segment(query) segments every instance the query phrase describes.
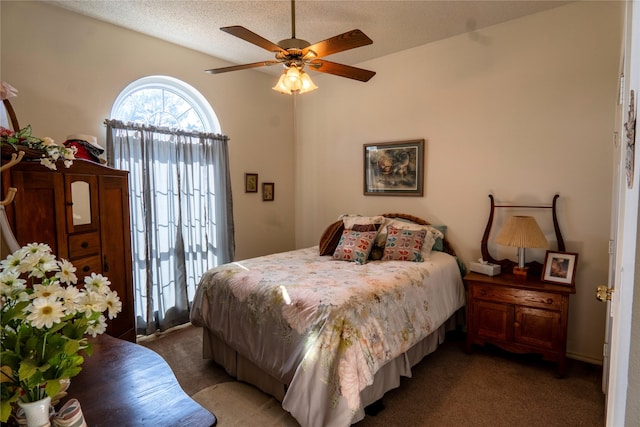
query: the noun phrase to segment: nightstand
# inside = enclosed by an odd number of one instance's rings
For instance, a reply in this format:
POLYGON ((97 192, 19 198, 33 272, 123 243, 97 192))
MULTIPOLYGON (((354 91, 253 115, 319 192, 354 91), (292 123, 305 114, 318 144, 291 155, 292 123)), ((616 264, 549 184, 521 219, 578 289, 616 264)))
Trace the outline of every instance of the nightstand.
POLYGON ((569 295, 575 293, 575 287, 546 283, 530 277, 523 281, 510 274, 502 274, 495 276, 488 276, 472 272, 465 276, 464 281, 467 293, 467 331, 466 350, 470 353, 474 344, 482 345, 489 343, 511 352, 520 353, 539 353, 546 360, 557 362, 557 375, 563 377, 565 370, 569 295))

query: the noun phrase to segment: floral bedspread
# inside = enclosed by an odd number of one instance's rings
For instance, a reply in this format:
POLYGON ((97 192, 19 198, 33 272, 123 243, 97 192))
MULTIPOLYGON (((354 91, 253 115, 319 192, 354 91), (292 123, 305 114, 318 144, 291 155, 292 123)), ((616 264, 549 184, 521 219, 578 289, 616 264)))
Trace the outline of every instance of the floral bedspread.
POLYGON ((459 308, 464 305, 464 290, 456 259, 442 252, 433 252, 430 260, 422 262, 390 261, 374 261, 363 265, 335 260, 328 256, 319 256, 317 246, 228 264, 210 270, 203 276, 197 290, 191 317, 194 324, 208 328, 243 355, 271 375, 289 385, 282 405, 304 426, 349 426, 360 407, 360 391, 373 382, 374 374, 387 362, 398 356, 435 330, 459 308))

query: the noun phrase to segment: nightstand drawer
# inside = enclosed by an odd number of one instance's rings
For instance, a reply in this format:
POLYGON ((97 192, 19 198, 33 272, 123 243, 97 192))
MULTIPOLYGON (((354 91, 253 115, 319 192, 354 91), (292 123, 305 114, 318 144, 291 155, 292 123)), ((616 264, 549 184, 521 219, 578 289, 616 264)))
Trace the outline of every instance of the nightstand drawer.
POLYGON ((524 306, 542 308, 553 310, 560 310, 562 306, 562 297, 555 294, 522 289, 493 286, 482 284, 472 283, 470 289, 473 298, 481 300, 486 300, 496 302, 500 302, 524 306))

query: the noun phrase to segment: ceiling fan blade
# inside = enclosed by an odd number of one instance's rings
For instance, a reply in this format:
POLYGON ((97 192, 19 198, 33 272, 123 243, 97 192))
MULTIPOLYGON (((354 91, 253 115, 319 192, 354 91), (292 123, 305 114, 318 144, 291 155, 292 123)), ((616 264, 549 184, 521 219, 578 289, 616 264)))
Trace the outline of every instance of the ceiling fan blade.
POLYGON ((274 60, 268 60, 266 61, 262 61, 254 63, 239 65, 225 67, 205 70, 205 72, 212 74, 217 74, 222 73, 239 70, 254 68, 264 66, 268 66, 280 63, 280 61, 274 60))
POLYGON ((316 71, 335 75, 365 82, 371 79, 376 73, 376 72, 355 67, 323 60, 317 60, 307 64, 310 68, 316 71))
POLYGON ((355 29, 344 33, 314 44, 308 47, 303 50, 303 55, 307 55, 309 51, 315 52, 315 57, 319 58, 347 50, 371 44, 374 42, 359 29, 355 29))
POLYGON ((219 28, 223 31, 227 33, 235 36, 260 47, 271 52, 281 52, 287 54, 288 52, 276 44, 241 26, 230 26, 219 28))

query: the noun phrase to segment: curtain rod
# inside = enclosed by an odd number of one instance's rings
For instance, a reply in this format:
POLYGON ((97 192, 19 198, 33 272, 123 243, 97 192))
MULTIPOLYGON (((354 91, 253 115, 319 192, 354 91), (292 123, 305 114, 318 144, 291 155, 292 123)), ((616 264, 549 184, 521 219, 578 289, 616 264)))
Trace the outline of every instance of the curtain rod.
POLYGON ((164 127, 159 127, 130 122, 125 123, 119 120, 113 119, 104 119, 104 125, 110 125, 114 128, 118 129, 135 130, 139 131, 144 130, 154 131, 155 132, 165 134, 186 136, 193 137, 207 137, 229 141, 229 137, 225 135, 206 132, 193 132, 176 129, 172 129, 164 127))

